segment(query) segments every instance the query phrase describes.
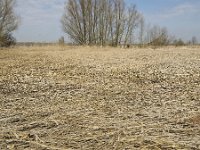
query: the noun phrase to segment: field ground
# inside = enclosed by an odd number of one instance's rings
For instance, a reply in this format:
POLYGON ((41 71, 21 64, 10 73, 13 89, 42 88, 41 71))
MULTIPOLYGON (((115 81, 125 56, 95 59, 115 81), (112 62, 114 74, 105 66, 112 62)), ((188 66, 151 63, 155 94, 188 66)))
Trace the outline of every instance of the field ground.
POLYGON ((160 149, 164 150, 187 149, 195 150, 200 149, 200 47, 163 48, 153 49, 148 48, 144 49, 133 48, 131 49, 109 48, 85 47, 63 47, 47 46, 45 47, 19 47, 0 50, 0 149, 30 150, 71 150, 81 149, 85 150, 89 149, 102 150, 107 149, 114 150, 160 149))

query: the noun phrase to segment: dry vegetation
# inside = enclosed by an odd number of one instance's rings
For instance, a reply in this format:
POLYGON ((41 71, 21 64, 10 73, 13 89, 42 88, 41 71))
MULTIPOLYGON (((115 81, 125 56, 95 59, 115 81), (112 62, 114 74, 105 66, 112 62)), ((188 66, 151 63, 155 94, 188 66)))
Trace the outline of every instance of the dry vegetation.
POLYGON ((121 150, 135 149, 164 149, 168 150, 173 149, 200 149, 200 47, 189 48, 185 47, 180 48, 144 49, 97 48, 95 47, 51 47, 22 47, 0 50, 0 149, 28 149, 36 150, 81 149, 85 150, 90 149, 117 149, 121 150))

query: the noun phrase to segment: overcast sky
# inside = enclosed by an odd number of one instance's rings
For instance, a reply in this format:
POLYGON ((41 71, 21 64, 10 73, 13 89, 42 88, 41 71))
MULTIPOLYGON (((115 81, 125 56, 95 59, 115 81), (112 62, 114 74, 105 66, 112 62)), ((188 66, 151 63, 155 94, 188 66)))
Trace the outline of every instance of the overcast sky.
MULTIPOLYGON (((185 40, 188 40, 192 38, 192 36, 196 36, 200 42, 200 0, 126 0, 128 5, 130 3, 136 4, 139 11, 144 15, 146 22, 152 25, 156 24, 162 26, 167 27, 171 34, 176 36, 177 38, 181 38, 185 40)), ((17 14, 21 17, 21 22, 18 30, 14 34, 18 41, 24 41, 22 42, 32 41, 39 42, 37 41, 44 42, 54 42, 58 40, 58 38, 65 35, 62 31, 60 20, 63 12, 65 0, 17 0, 16 10, 17 14)))

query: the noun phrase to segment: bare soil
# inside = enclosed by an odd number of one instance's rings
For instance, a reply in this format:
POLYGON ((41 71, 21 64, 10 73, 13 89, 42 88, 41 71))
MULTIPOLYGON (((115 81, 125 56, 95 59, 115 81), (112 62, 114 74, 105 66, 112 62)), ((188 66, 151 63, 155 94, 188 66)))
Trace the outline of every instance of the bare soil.
POLYGON ((72 150, 81 149, 85 150, 89 149, 132 150, 177 150, 181 149, 196 150, 200 149, 200 47, 182 47, 180 48, 170 47, 154 49, 148 48, 142 49, 134 48, 130 49, 110 48, 84 47, 69 47, 47 46, 45 47, 19 47, 0 50, 0 149, 29 150, 72 150))

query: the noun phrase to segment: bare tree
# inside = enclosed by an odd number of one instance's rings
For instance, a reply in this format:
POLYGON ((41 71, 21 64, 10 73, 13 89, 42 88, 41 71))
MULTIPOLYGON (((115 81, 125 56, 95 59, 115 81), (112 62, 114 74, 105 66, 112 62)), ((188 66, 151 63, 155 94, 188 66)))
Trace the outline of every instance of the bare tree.
POLYGON ((61 20, 63 27, 63 29, 75 43, 83 45, 84 44, 90 45, 94 44, 101 45, 108 45, 116 46, 123 41, 127 43, 130 41, 133 31, 137 26, 139 21, 140 15, 136 9, 135 5, 130 7, 127 7, 124 0, 68 0, 65 7, 65 11, 61 20))
POLYGON ((144 19, 142 16, 139 23, 139 28, 140 26, 139 31, 139 41, 142 46, 144 43, 144 36, 145 32, 144 34, 145 30, 144 32, 145 28, 145 24, 144 19))
POLYGON ((185 45, 184 41, 180 38, 179 39, 175 39, 173 42, 173 45, 178 46, 184 46, 185 45))
POLYGON ((198 42, 196 37, 194 36, 193 36, 191 41, 192 45, 196 45, 198 42))
POLYGON ((17 29, 18 25, 18 18, 15 14, 13 9, 15 2, 15 0, 0 0, 0 46, 8 46, 16 41, 14 39, 12 36, 12 32, 17 29))
POLYGON ((65 44, 65 41, 63 36, 61 36, 58 41, 58 44, 62 46, 65 44))
POLYGON ((129 44, 133 42, 132 40, 133 38, 134 31, 135 31, 138 26, 139 28, 140 20, 143 18, 141 14, 139 13, 138 12, 135 5, 132 5, 132 6, 128 8, 127 18, 124 22, 125 26, 124 33, 125 31, 125 40, 124 38, 125 43, 123 44, 129 44))
POLYGON ((125 6, 125 2, 122 0, 115 0, 114 3, 114 9, 115 19, 114 17, 115 21, 114 19, 115 28, 114 45, 117 46, 120 42, 121 40, 120 39, 122 35, 123 29, 123 23, 125 23, 121 20, 125 19, 124 16, 125 10, 124 12, 125 6))
POLYGON ((149 28, 148 32, 147 30, 148 44, 150 45, 157 46, 161 46, 168 45, 170 42, 170 38, 168 34, 167 28, 162 28, 158 26, 154 26, 151 28, 149 28))

